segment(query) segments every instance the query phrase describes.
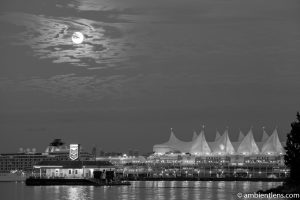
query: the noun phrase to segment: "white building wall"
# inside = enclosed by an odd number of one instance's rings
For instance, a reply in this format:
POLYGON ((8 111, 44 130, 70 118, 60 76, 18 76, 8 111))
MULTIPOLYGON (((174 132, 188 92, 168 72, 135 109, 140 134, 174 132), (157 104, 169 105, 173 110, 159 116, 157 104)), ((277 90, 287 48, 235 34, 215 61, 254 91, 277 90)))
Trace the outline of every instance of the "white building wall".
POLYGON ((46 169, 46 176, 49 177, 56 177, 73 178, 83 178, 83 169, 46 169))
POLYGON ((68 169, 56 168, 58 169, 53 168, 49 169, 50 168, 46 169, 46 176, 49 178, 59 178, 57 177, 64 178, 93 178, 94 171, 101 171, 105 170, 107 171, 114 170, 114 168, 95 168, 72 169, 68 169))

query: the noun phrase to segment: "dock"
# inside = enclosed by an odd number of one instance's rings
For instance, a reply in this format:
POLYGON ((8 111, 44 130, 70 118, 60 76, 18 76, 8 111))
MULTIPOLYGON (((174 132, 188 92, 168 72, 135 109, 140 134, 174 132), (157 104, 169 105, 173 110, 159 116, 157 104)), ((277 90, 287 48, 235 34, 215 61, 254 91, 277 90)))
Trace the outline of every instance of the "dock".
POLYGON ((75 179, 55 178, 27 178, 25 182, 26 185, 29 186, 38 186, 57 185, 76 185, 95 186, 127 186, 131 185, 131 183, 127 181, 111 181, 109 182, 103 181, 96 179, 75 179))

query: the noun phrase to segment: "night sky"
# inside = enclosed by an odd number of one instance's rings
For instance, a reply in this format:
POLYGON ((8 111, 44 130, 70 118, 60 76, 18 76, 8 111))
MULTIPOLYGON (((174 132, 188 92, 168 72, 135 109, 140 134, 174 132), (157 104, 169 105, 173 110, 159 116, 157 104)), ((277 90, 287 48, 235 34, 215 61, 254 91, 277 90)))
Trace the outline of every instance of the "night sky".
POLYGON ((164 143, 168 139, 171 126, 177 137, 186 141, 191 140, 193 131, 199 131, 205 123, 206 140, 213 141, 217 128, 221 133, 228 125, 231 141, 237 140, 239 128, 246 134, 252 125, 256 141, 262 138, 262 125, 270 135, 277 125, 280 139, 285 140, 286 133, 290 130, 290 123, 296 119, 296 113, 300 107, 300 2, 296 0, 166 0, 39 0, 0 0, 0 132, 0 153, 15 152, 20 148, 34 147, 41 151, 55 138, 61 138, 67 143, 80 143, 88 150, 95 146, 106 151, 127 151, 134 148, 142 152, 151 152, 153 144, 164 143), (86 38, 81 45, 72 44, 71 36, 76 31, 82 32, 86 38))

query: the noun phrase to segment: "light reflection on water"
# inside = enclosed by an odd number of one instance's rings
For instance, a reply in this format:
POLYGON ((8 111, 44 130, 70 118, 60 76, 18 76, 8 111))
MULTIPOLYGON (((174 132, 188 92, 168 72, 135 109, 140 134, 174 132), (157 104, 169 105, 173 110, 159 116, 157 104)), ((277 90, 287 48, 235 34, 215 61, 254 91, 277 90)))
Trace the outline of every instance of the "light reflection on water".
POLYGON ((264 189, 275 187, 282 183, 270 182, 227 182, 221 181, 217 182, 207 181, 172 181, 168 182, 162 181, 153 181, 139 182, 132 182, 131 186, 100 187, 88 186, 27 186, 23 183, 0 183, 0 187, 1 199, 18 200, 78 200, 85 200, 94 199, 109 200, 113 199, 128 200, 140 199, 151 200, 159 199, 160 200, 179 200, 186 199, 191 200, 202 199, 235 200, 237 192, 249 193, 264 189))

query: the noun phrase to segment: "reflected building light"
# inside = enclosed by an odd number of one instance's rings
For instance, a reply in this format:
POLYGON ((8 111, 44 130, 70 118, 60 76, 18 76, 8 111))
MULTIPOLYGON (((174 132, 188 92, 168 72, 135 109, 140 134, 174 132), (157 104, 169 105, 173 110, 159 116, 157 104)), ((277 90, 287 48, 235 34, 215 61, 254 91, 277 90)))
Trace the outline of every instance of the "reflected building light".
POLYGON ((87 193, 87 190, 84 190, 85 187, 68 187, 67 190, 67 200, 79 200, 84 199, 87 195, 88 197, 87 193))

